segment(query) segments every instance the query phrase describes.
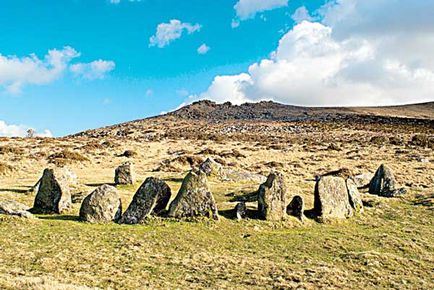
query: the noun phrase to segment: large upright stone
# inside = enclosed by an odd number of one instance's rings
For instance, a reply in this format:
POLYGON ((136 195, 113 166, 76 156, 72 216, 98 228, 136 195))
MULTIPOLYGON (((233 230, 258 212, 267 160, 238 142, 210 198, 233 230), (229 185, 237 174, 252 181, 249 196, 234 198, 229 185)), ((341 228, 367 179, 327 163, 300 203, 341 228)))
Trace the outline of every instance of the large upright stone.
POLYGON ((135 179, 134 174, 134 168, 132 163, 128 162, 126 162, 115 169, 115 176, 114 181, 116 185, 127 185, 134 184, 135 179))
POLYGON ((375 174, 370 183, 369 189, 369 193, 376 195, 389 197, 394 195, 396 185, 396 181, 393 173, 391 169, 386 165, 382 164, 377 170, 375 174))
POLYGON ((154 177, 148 177, 144 182, 137 191, 133 198, 131 203, 126 211, 123 215, 119 223, 129 224, 133 224, 142 223, 146 217, 152 214, 158 215, 159 214, 166 209, 166 208, 171 196, 171 190, 169 186, 162 180, 154 177))
POLYGON ((286 198, 287 190, 283 174, 279 172, 271 172, 267 179, 264 183, 260 185, 258 192, 258 213, 260 217, 266 220, 276 221, 284 218, 286 209, 286 198))
POLYGON ((96 189, 84 199, 80 209, 80 219, 87 222, 94 223, 107 223, 112 221, 116 222, 120 219, 122 212, 122 207, 120 199, 116 188, 112 186, 106 185, 102 185, 96 189))
POLYGON ((71 172, 65 168, 48 168, 44 170, 43 175, 40 180, 38 190, 35 198, 34 205, 31 211, 34 213, 56 213, 58 214, 69 208, 72 202, 71 201, 70 185, 71 181, 71 172))
POLYGON ((353 211, 349 201, 349 197, 345 179, 341 177, 331 176, 323 176, 316 182, 314 197, 314 210, 321 222, 330 219, 344 219, 352 216, 353 211))
POLYGON ((199 169, 206 173, 207 176, 212 177, 216 177, 221 178, 223 175, 223 168, 221 164, 215 161, 211 158, 207 158, 204 162, 200 164, 199 169))
POLYGON ((196 171, 191 170, 184 179, 181 187, 176 197, 169 206, 169 216, 179 218, 186 217, 207 216, 217 220, 218 218, 218 210, 213 196, 209 189, 206 174, 202 170, 196 171))
POLYGON ((356 184, 353 180, 353 179, 350 178, 346 180, 346 182, 349 200, 351 206, 354 210, 355 212, 362 213, 364 209, 363 206, 363 201, 362 203, 361 195, 356 184))
POLYGON ((298 218, 301 221, 305 220, 304 219, 304 202, 302 197, 300 196, 294 196, 292 200, 288 205, 286 209, 287 214, 298 218))

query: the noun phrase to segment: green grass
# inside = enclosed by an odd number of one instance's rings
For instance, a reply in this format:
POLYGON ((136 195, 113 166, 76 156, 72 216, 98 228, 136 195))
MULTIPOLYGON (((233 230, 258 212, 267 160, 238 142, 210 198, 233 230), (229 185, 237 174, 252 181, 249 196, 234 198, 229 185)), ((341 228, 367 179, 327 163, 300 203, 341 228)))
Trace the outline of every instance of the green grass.
MULTIPOLYGON (((112 224, 94 225, 78 222, 74 215, 39 216, 39 219, 29 220, 0 216, 0 288, 8 289, 41 287, 50 281, 51 288, 69 285, 121 289, 154 288, 227 288, 250 289, 303 287, 310 288, 362 288, 433 289, 434 252, 433 213, 428 207, 413 205, 412 200, 381 200, 376 208, 366 208, 366 214, 342 222, 324 225, 309 221, 303 225, 291 218, 281 223, 272 223, 256 220, 236 221, 224 218, 219 222, 204 220, 193 222, 154 218, 144 225, 129 226, 112 224)), ((121 189, 133 191, 135 187, 121 189)))

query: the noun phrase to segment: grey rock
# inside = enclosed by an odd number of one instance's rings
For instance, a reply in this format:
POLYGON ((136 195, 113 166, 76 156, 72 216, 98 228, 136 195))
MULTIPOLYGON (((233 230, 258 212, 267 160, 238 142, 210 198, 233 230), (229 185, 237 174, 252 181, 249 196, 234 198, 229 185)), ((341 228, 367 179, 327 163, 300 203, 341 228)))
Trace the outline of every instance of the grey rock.
POLYGON ((318 180, 315 187, 314 200, 314 210, 320 221, 325 221, 329 219, 342 219, 350 217, 353 215, 353 211, 349 201, 348 192, 345 179, 341 177, 331 176, 324 176, 318 180))
POLYGON ((277 221, 283 219, 285 215, 286 205, 286 198, 287 190, 283 174, 275 171, 270 173, 267 179, 264 183, 260 185, 258 192, 258 213, 260 217, 266 220, 277 221))
POLYGON ((396 180, 392 171, 388 166, 382 164, 377 170, 375 174, 370 183, 369 192, 371 194, 387 197, 392 197, 396 187, 396 180))
POLYGON ((122 205, 116 188, 112 186, 107 185, 103 185, 97 188, 84 199, 80 209, 80 219, 87 222, 94 223, 107 223, 112 221, 116 222, 120 219, 122 212, 122 205))
POLYGON ((134 184, 135 180, 134 173, 134 167, 132 163, 128 162, 126 162, 115 169, 115 176, 114 181, 116 185, 127 185, 134 184))
POLYGON ((202 170, 196 171, 191 170, 184 179, 180 189, 176 197, 169 206, 169 216, 178 218, 187 217, 206 216, 211 217, 216 220, 218 220, 218 210, 213 196, 209 189, 206 174, 202 170))
POLYGON ((300 196, 294 196, 292 200, 288 205, 286 209, 287 214, 293 216, 297 217, 299 220, 303 221, 304 219, 304 202, 302 197, 300 196))
POLYGON ((364 211, 363 207, 363 203, 362 201, 360 192, 358 190, 356 183, 350 178, 346 180, 346 182, 347 188, 350 205, 351 205, 355 212, 361 213, 364 211))
POLYGON ((135 194, 131 203, 126 211, 121 218, 120 223, 129 224, 133 224, 142 223, 148 216, 152 214, 157 215, 163 212, 166 208, 169 201, 171 197, 171 190, 169 186, 162 180, 154 177, 148 177, 140 187, 135 194))
POLYGON ((223 168, 221 164, 215 161, 211 158, 207 158, 204 162, 199 165, 199 169, 206 173, 207 176, 209 177, 213 177, 222 178, 223 176, 223 168))
POLYGON ((33 215, 27 210, 31 209, 27 206, 17 202, 15 201, 8 200, 4 201, 0 201, 0 214, 16 216, 27 218, 33 218, 33 215))
POLYGON ((363 173, 355 176, 352 178, 358 189, 369 187, 371 179, 372 179, 372 174, 367 173, 363 173))
POLYGON ((235 207, 235 211, 236 219, 239 220, 245 219, 247 216, 247 207, 245 202, 239 202, 235 207))
POLYGON ((34 213, 54 213, 59 214, 70 207, 71 203, 70 183, 71 183, 70 171, 66 168, 48 168, 44 170, 43 175, 40 180, 38 191, 35 198, 34 205, 31 211, 34 213))

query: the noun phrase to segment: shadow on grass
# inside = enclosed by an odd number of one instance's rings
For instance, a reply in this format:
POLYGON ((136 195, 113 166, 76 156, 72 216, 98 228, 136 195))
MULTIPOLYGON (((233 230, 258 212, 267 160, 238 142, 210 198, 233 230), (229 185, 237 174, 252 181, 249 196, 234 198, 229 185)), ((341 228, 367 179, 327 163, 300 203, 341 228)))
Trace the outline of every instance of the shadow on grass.
MULTIPOLYGON (((230 219, 235 220, 236 218, 236 213, 235 209, 229 209, 227 210, 219 210, 219 215, 227 219, 230 219)), ((261 219, 258 214, 257 210, 249 209, 247 209, 246 216, 247 214, 246 218, 251 219, 261 220, 261 219)))
POLYGON ((31 189, 31 187, 26 188, 28 189, 11 188, 4 188, 0 189, 0 192, 11 192, 23 194, 27 194, 30 193, 31 189))
POLYGON ((69 215, 38 215, 39 220, 40 219, 47 220, 51 220, 68 221, 80 221, 80 220, 79 216, 69 215))
POLYGON ((89 183, 84 185, 87 185, 85 186, 94 187, 99 187, 103 185, 117 186, 116 185, 115 183, 89 183))
POLYGON ((173 178, 168 178, 162 179, 167 182, 167 181, 170 182, 179 182, 179 183, 183 181, 184 178, 180 177, 171 177, 173 178))

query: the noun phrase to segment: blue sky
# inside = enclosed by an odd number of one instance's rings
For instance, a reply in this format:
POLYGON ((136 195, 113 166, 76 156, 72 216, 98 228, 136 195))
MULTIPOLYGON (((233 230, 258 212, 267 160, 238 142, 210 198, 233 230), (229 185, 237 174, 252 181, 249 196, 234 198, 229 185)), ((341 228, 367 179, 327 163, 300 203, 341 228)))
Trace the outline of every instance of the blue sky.
MULTIPOLYGON (((305 105, 352 104, 344 94, 355 90, 352 86, 356 75, 359 104, 378 102, 363 98, 363 94, 381 96, 386 104, 412 101, 391 90, 382 89, 385 85, 366 79, 369 60, 378 63, 380 54, 377 48, 362 41, 369 41, 373 31, 365 32, 371 26, 353 22, 354 31, 345 31, 348 23, 336 16, 357 13, 348 9, 353 4, 360 5, 361 12, 389 7, 375 7, 380 1, 367 0, 364 5, 355 0, 328 1, 268 0, 190 0, 186 1, 170 0, 69 0, 59 1, 5 0, 0 2, 0 116, 0 135, 20 135, 25 127, 32 127, 41 133, 46 129, 56 136, 154 115, 174 109, 181 104, 204 98, 237 103, 265 99, 305 105), (325 97, 331 88, 320 87, 307 91, 312 72, 303 68, 315 68, 319 63, 312 63, 312 54, 307 60, 304 51, 318 51, 317 43, 327 47, 331 40, 341 47, 332 55, 347 53, 348 38, 366 55, 355 64, 332 72, 343 98, 334 100, 325 97), (287 75, 300 65, 303 69, 288 81, 274 76, 287 75), (295 51, 301 44, 299 39, 311 39, 310 47, 295 51), (176 25, 181 35, 172 36, 176 25), (326 33, 331 32, 326 38, 312 38, 326 33), (369 58, 370 49, 375 51, 374 59, 369 58), (284 85, 296 79, 295 83, 288 88, 284 85), (57 50, 48 58, 48 50, 57 50), (271 78, 273 87, 266 87, 271 78), (284 70, 276 69, 289 64, 284 70), (265 65, 272 61, 272 67, 265 65)), ((399 51, 384 51, 395 60, 411 68, 432 72, 432 66, 420 68, 416 61, 426 61, 422 42, 420 57, 402 56, 399 51)), ((432 96, 421 90, 419 97, 413 100, 430 100, 432 96)), ((414 7, 416 13, 429 8, 433 1, 427 0, 427 7, 414 7)), ((427 33, 432 33, 431 22, 423 23, 429 27, 427 33)), ((403 27, 396 27, 397 33, 402 35, 403 27)), ((333 67, 332 56, 326 68, 333 67)), ((326 74, 319 84, 331 78, 326 74)), ((389 28, 393 20, 385 21, 389 28)), ((408 90, 416 84, 410 82, 408 90)), ((348 56, 341 62, 348 63, 348 56)))

